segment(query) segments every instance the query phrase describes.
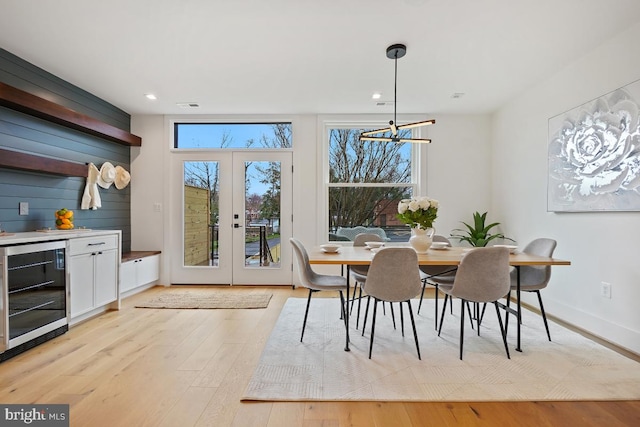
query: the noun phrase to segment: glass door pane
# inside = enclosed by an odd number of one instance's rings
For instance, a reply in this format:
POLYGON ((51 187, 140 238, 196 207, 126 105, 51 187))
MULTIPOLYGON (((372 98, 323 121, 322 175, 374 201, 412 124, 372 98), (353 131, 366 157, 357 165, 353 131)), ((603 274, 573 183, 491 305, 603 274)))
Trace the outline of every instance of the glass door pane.
POLYGON ((244 205, 245 215, 245 266, 250 267, 280 268, 280 219, 281 208, 280 203, 281 195, 281 163, 264 161, 246 161, 244 165, 245 173, 245 201, 244 205))
POLYGON ((184 266, 218 266, 219 255, 219 163, 214 161, 186 161, 184 167, 184 266))

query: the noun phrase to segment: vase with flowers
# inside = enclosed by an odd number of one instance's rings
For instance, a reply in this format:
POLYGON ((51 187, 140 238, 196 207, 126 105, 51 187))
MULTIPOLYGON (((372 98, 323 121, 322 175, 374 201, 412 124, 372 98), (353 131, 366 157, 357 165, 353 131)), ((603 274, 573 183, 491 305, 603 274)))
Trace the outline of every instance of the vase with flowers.
POLYGON ((397 218, 402 222, 411 226, 411 236, 409 240, 410 245, 419 253, 426 253, 430 247, 432 242, 432 238, 435 231, 433 227, 433 223, 436 219, 439 205, 438 201, 425 196, 421 196, 401 200, 398 204, 398 211, 397 218))

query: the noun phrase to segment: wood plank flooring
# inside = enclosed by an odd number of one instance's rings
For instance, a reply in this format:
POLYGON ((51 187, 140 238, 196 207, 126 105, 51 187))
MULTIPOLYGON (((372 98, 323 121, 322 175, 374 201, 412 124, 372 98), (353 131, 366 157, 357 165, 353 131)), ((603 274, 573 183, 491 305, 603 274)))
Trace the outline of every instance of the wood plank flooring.
POLYGON ((269 402, 241 403, 240 398, 258 361, 263 347, 286 299, 291 296, 306 297, 306 290, 286 287, 233 287, 234 291, 254 293, 274 293, 268 309, 228 310, 135 309, 135 302, 161 289, 154 288, 124 300, 120 311, 112 311, 73 327, 69 332, 10 360, 0 364, 0 403, 70 403, 71 426, 159 426, 164 427, 213 426, 305 426, 604 426, 608 427, 640 425, 640 401, 586 402, 470 402, 462 403, 342 402, 269 402))

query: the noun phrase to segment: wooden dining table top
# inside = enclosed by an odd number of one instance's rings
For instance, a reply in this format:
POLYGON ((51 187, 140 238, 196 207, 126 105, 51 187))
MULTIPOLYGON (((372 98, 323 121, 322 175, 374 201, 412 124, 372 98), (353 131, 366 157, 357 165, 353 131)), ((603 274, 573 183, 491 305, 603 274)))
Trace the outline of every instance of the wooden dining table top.
MULTIPOLYGON (((325 252, 319 247, 313 247, 308 252, 310 264, 359 265, 370 265, 374 252, 366 247, 354 247, 347 244, 341 246, 338 251, 333 253, 325 252)), ((418 263, 421 265, 458 265, 464 254, 471 250, 482 250, 482 248, 456 247, 452 247, 443 250, 429 249, 426 254, 418 254, 418 263)), ((511 266, 526 266, 571 265, 570 261, 556 258, 532 255, 517 251, 514 253, 510 254, 509 261, 511 266)), ((386 244, 385 247, 410 247, 408 244, 396 243, 386 244)))

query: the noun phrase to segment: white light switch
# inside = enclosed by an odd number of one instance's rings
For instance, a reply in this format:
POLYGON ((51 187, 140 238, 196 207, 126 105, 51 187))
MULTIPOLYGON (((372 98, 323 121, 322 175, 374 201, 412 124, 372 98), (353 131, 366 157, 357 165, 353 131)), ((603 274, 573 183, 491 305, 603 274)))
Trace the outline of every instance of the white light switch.
POLYGON ((29 206, 28 202, 19 202, 19 215, 28 215, 29 213, 29 206))
POLYGON ((161 212, 161 203, 156 202, 156 203, 153 204, 153 210, 156 212, 161 212))

